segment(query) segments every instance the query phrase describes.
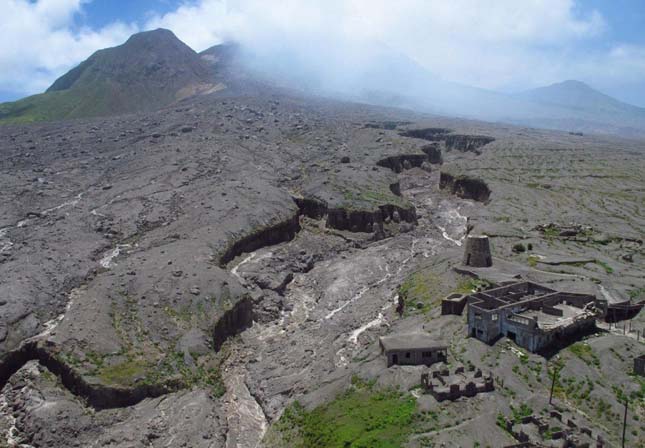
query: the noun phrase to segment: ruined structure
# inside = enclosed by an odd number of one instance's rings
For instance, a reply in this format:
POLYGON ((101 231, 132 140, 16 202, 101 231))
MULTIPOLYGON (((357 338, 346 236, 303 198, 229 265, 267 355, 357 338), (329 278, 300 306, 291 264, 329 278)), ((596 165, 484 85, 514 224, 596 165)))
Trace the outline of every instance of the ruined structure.
POLYGON ((442 299, 442 304, 441 315, 461 315, 466 304, 467 299, 466 295, 457 293, 453 293, 442 299))
POLYGON ((639 375, 644 376, 645 376, 645 354, 634 358, 634 372, 639 375))
POLYGON ((504 418, 504 429, 521 443, 505 447, 505 448, 554 446, 578 448, 602 448, 606 446, 605 441, 601 434, 589 427, 584 426, 579 423, 574 415, 567 416, 562 411, 552 410, 546 415, 530 415, 514 421, 508 418, 504 418))
POLYGON ((492 257, 490 248, 490 244, 488 236, 479 236, 469 235, 466 240, 463 262, 464 266, 479 267, 488 267, 492 266, 492 257))
POLYGON ((490 344, 501 337, 506 336, 531 352, 537 352, 557 341, 577 333, 595 328, 596 318, 604 316, 607 306, 606 301, 598 299, 593 295, 559 292, 531 282, 520 282, 469 295, 467 299, 468 327, 469 335, 490 344))
POLYGON ((387 357, 387 366, 389 367, 395 364, 400 365, 429 365, 447 360, 447 346, 443 343, 438 342, 425 333, 412 333, 410 334, 403 334, 379 337, 379 341, 382 352, 387 357))
POLYGON ((612 323, 616 323, 621 321, 634 319, 640 312, 645 305, 645 300, 636 303, 630 300, 629 301, 617 303, 609 303, 605 321, 612 323))
POLYGON ((491 373, 484 375, 480 369, 475 369, 474 366, 470 366, 467 371, 462 365, 451 372, 448 368, 441 368, 422 373, 421 378, 421 384, 425 392, 430 394, 438 401, 450 400, 453 401, 461 397, 472 397, 480 393, 489 392, 494 391, 494 381, 491 373))

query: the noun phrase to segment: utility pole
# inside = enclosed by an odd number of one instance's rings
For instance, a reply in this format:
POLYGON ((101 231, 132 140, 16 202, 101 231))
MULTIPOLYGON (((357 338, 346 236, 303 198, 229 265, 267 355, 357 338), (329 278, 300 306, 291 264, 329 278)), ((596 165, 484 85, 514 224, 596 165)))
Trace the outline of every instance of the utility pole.
POLYGON ((625 398, 624 420, 623 424, 622 441, 622 448, 625 448, 626 427, 627 420, 628 404, 628 400, 629 399, 625 398))
POLYGON ((551 388, 550 390, 549 405, 552 405, 552 399, 554 391, 554 389, 557 373, 557 368, 555 367, 553 368, 552 381, 551 388))

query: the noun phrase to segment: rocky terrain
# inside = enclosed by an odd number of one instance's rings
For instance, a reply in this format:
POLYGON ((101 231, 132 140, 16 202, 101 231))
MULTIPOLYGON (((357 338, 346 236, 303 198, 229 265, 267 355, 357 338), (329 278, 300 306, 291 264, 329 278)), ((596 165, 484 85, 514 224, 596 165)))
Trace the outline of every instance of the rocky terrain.
POLYGON ((633 358, 643 353, 643 313, 619 329, 602 324, 599 332, 548 357, 527 353, 503 338, 491 347, 467 335, 462 316, 440 316, 440 299, 455 291, 467 292, 486 283, 456 273, 467 232, 490 235, 497 276, 518 275, 562 289, 592 291, 615 302, 642 298, 645 290, 643 241, 645 192, 643 142, 488 124, 300 96, 277 89, 251 90, 245 94, 229 90, 186 98, 158 111, 114 117, 0 127, 0 383, 0 446, 94 447, 398 446, 389 439, 361 439, 365 433, 339 418, 328 433, 325 418, 359 392, 358 406, 379 396, 382 403, 410 404, 410 415, 398 426, 397 441, 406 446, 502 446, 517 443, 497 421, 527 406, 537 414, 547 409, 551 369, 560 365, 556 402, 602 434, 609 446, 620 446, 624 397, 630 397, 627 446, 644 446, 643 379, 632 372, 633 358), (448 343, 451 364, 472 364, 494 372, 497 390, 471 399, 440 403, 418 391, 420 369, 387 365, 378 348, 379 335, 421 329, 448 343), (395 311, 400 299, 406 304, 400 315, 395 311))

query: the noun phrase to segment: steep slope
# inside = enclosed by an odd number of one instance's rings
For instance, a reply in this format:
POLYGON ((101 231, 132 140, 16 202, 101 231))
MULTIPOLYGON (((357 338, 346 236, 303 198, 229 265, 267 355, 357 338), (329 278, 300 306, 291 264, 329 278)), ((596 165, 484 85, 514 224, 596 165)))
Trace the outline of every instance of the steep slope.
POLYGON ((44 93, 13 102, 0 105, 0 122, 24 122, 117 114, 145 110, 152 110, 193 94, 211 91, 217 88, 213 83, 211 70, 194 51, 182 42, 171 31, 159 29, 133 35, 121 46, 97 51, 85 61, 61 77, 44 93))

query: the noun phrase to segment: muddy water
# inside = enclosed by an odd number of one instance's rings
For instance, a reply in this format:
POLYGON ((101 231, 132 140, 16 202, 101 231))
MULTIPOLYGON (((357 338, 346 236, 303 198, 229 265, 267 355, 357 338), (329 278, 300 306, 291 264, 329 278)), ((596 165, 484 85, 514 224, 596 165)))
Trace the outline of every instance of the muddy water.
POLYGON ((460 213, 460 206, 451 201, 445 200, 441 200, 434 215, 437 228, 441 231, 442 237, 458 246, 461 246, 466 235, 467 225, 467 217, 460 213))
MULTIPOLYGON (((0 437, 4 437, 0 441, 5 441, 7 446, 11 448, 34 448, 33 446, 23 442, 24 438, 20 431, 16 426, 17 420, 7 402, 7 400, 4 394, 0 394, 0 426, 4 433, 0 437)), ((35 376, 40 375, 35 361, 26 365, 27 370, 31 376, 35 376)))
POLYGON ((114 262, 113 260, 119 256, 124 249, 127 249, 133 247, 129 244, 121 244, 110 250, 100 259, 99 263, 104 269, 109 269, 113 266, 114 262))
POLYGON ((2 228, 4 229, 0 229, 0 254, 7 252, 12 248, 13 244, 13 243, 9 238, 7 234, 8 234, 9 228, 2 228))
POLYGON ((268 422, 261 407, 250 393, 245 382, 245 373, 243 367, 239 366, 226 374, 225 384, 227 391, 223 398, 227 411, 226 415, 227 421, 227 425, 229 429, 226 441, 226 448, 254 448, 260 446, 265 433, 268 427, 268 422))

